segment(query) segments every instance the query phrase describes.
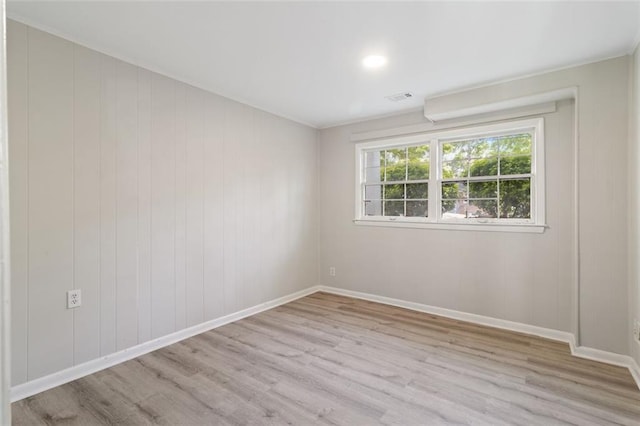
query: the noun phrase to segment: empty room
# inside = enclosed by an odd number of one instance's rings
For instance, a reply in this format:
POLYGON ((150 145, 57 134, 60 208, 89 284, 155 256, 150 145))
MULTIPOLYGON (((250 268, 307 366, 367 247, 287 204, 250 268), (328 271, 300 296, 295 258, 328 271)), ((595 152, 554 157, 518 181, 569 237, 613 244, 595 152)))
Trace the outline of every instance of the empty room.
POLYGON ((389 2, 375 1, 13 1, 0 10, 4 44, 0 52, 0 411, 0 425, 640 425, 640 1, 389 2))

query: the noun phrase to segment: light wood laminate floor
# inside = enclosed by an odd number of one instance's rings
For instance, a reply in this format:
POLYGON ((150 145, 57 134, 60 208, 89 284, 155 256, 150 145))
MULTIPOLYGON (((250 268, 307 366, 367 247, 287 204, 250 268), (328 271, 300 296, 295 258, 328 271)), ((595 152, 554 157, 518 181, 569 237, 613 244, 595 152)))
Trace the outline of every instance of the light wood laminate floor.
POLYGON ((573 424, 580 425, 640 425, 640 393, 627 369, 572 357, 567 344, 326 293, 318 293, 202 334, 13 404, 14 425, 62 424, 77 425, 110 424, 220 425, 233 424, 261 424, 416 425, 420 424, 533 425, 573 424))

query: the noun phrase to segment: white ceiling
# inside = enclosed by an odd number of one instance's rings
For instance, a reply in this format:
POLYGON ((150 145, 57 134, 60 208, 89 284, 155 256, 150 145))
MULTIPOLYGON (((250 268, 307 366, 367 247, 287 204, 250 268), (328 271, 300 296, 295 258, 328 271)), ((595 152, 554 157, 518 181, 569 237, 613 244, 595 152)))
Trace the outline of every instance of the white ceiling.
POLYGON ((420 107, 426 96, 548 70, 627 54, 637 42, 640 25, 639 2, 349 2, 118 2, 8 1, 7 11, 10 17, 136 64, 256 107, 317 127, 323 127, 420 107), (366 72, 361 65, 362 57, 372 53, 388 55, 388 65, 383 69, 366 72), (413 99, 396 103, 386 100, 385 96, 406 91, 414 93, 413 99))

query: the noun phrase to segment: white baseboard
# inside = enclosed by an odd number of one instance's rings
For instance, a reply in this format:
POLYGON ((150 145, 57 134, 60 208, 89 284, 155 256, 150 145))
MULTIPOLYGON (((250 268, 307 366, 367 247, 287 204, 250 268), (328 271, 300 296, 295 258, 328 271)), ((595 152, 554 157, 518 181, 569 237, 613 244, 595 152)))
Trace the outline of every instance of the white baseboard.
POLYGON ((583 346, 576 346, 575 337, 572 333, 505 320, 418 303, 360 292, 321 285, 317 287, 319 291, 390 305, 449 318, 511 331, 519 332, 568 343, 573 356, 628 368, 638 387, 640 390, 640 368, 633 358, 628 356, 583 346))
POLYGON ((631 370, 632 365, 631 362, 636 362, 629 356, 623 355, 584 346, 577 346, 571 345, 572 355, 587 359, 604 362, 610 364, 629 368, 631 370))
POLYGON ((436 315, 454 319, 497 328, 524 333, 537 336, 565 342, 572 342, 574 338, 572 333, 555 330, 541 327, 474 314, 418 303, 365 293, 324 286, 320 286, 319 291, 371 301, 436 315))
POLYGON ((319 291, 361 299, 404 308, 477 324, 534 335, 568 343, 574 356, 584 358, 628 368, 640 389, 640 368, 633 358, 628 356, 576 345, 574 335, 571 333, 510 321, 397 299, 327 286, 317 285, 213 320, 212 320, 148 341, 127 349, 104 356, 16 386, 11 388, 11 403, 110 367, 188 338, 238 320, 287 303, 319 291))
POLYGON ((130 348, 104 356, 28 382, 12 387, 10 394, 11 402, 15 402, 44 391, 110 367, 188 338, 224 325, 284 304, 316 292, 320 289, 317 285, 231 314, 230 314, 142 343, 130 348))

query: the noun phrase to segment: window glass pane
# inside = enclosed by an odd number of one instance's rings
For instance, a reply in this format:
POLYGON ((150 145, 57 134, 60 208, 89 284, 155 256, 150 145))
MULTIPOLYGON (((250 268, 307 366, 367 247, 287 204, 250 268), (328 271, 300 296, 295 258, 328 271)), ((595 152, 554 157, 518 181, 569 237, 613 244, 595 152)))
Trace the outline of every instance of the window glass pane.
POLYGON ((468 177, 469 164, 468 160, 455 160, 443 162, 442 167, 442 177, 446 179, 451 178, 464 177, 468 177))
POLYGON ((397 164, 404 161, 406 158, 406 148, 398 148, 396 149, 391 149, 385 150, 386 166, 397 164))
POLYGON ((384 199, 400 199, 400 200, 404 199, 404 184, 391 184, 389 185, 385 185, 384 199))
POLYGON ((498 157, 498 142, 496 138, 481 138, 476 140, 471 145, 470 143, 469 156, 472 158, 479 158, 498 157))
POLYGON ((417 184, 406 184, 406 199, 428 199, 428 183, 419 183, 417 184))
POLYGON ((466 217, 466 200, 442 200, 442 215, 443 219, 460 219, 466 217))
POLYGON ((514 155, 531 154, 532 142, 532 135, 527 133, 521 134, 509 135, 498 138, 499 149, 502 156, 514 155))
POLYGON ((364 203, 364 214, 367 216, 382 216, 382 201, 380 200, 365 200, 364 203))
POLYGON ((497 218, 497 200, 470 200, 467 207, 467 218, 497 218))
POLYGON ((366 200, 370 200, 375 199, 379 200, 383 198, 383 194, 382 185, 365 185, 364 190, 364 199, 366 200))
POLYGON ((384 201, 384 216, 404 216, 404 201, 384 201))
POLYGON ((402 181, 406 179, 406 148, 401 148, 397 149, 385 150, 386 166, 386 181, 402 181))
POLYGON ((422 200, 418 201, 406 201, 406 210, 407 208, 406 216, 411 217, 428 217, 428 200, 422 200))
POLYGON ((411 147, 407 148, 408 164, 408 173, 407 180, 416 180, 429 179, 430 164, 429 149, 429 145, 423 145, 419 146, 411 147))
POLYGON ((469 145, 470 146, 472 141, 458 141, 454 142, 444 143, 441 145, 442 149, 442 161, 450 161, 460 159, 468 158, 469 145))
POLYGON ((490 158, 475 159, 470 161, 470 176, 474 177, 479 176, 496 176, 498 173, 498 160, 495 156, 490 158))
POLYGON ((460 181, 458 182, 442 182, 442 199, 452 199, 467 198, 467 181, 460 181))
POLYGON ((500 216, 504 218, 531 218, 531 197, 530 178, 526 179, 520 179, 500 180, 500 216))
POLYGON ((502 157, 500 160, 500 171, 501 175, 523 174, 527 174, 531 173, 531 156, 515 156, 513 157, 502 157))
POLYGON ((386 182, 401 181, 406 181, 406 165, 403 160, 402 164, 397 164, 386 167, 386 182))
POLYGON ((497 190, 497 179, 492 181, 473 181, 469 182, 469 198, 497 198, 498 193, 497 190))

